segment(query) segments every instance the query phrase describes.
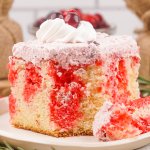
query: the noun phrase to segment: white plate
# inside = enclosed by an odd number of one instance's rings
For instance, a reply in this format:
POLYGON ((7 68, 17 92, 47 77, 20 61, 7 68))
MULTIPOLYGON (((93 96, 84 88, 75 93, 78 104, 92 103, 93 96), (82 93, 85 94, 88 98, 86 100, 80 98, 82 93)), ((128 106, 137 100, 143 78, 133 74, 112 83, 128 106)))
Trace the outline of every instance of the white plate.
MULTIPOLYGON (((19 129, 12 127, 9 122, 9 117, 7 109, 8 105, 7 102, 8 98, 2 98, 4 99, 0 99, 0 136, 1 140, 7 140, 9 143, 20 146, 27 149, 28 150, 51 150, 49 149, 55 150, 53 149, 60 150, 91 150, 132 150, 143 146, 150 143, 150 133, 144 134, 134 138, 116 141, 110 142, 100 142, 96 140, 93 136, 82 136, 76 137, 60 138, 56 138, 49 136, 32 132, 30 131, 19 129)), ((148 148, 144 150, 150 150, 150 146, 148 148)))

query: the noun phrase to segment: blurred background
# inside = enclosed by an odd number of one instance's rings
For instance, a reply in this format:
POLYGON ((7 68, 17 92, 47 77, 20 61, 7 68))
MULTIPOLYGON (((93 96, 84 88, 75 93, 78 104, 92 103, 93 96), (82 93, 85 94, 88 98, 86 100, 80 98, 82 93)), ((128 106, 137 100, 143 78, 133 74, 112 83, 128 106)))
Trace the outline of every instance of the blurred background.
POLYGON ((42 22, 46 20, 51 18, 53 12, 59 12, 64 15, 66 10, 74 8, 82 20, 85 20, 91 22, 93 26, 97 31, 106 32, 110 34, 121 34, 130 35, 134 37, 138 44, 140 48, 141 61, 140 74, 140 82, 147 86, 141 89, 147 94, 145 95, 150 95, 150 54, 149 50, 150 46, 150 0, 0 0, 0 97, 9 95, 10 91, 10 85, 7 78, 8 76, 8 57, 12 55, 12 48, 15 43, 22 41, 26 41, 35 38, 35 34, 39 27, 42 22))
POLYGON ((117 27, 116 34, 124 34, 133 35, 134 33, 135 28, 140 28, 142 25, 141 21, 126 7, 126 4, 124 0, 112 0, 114 1, 106 0, 56 0, 15 0, 12 7, 10 14, 11 17, 15 20, 17 20, 20 24, 23 30, 24 38, 26 40, 30 39, 31 37, 28 31, 28 25, 34 22, 35 20, 47 15, 48 13, 52 11, 56 11, 62 9, 69 9, 74 7, 79 8, 84 12, 87 13, 93 13, 98 12, 102 14, 106 21, 110 24, 116 25, 117 27))

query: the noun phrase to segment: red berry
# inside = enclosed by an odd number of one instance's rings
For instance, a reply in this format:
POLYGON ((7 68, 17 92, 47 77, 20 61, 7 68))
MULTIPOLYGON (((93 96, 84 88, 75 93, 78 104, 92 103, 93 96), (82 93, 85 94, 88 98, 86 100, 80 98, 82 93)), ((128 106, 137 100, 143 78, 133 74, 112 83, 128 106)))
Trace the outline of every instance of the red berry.
POLYGON ((93 25, 94 28, 97 28, 98 24, 97 25, 97 21, 94 15, 87 14, 83 14, 85 15, 82 15, 82 19, 89 22, 93 25))
POLYGON ((82 11, 81 10, 77 8, 73 8, 72 10, 73 10, 77 13, 80 18, 81 18, 82 15, 82 11))
POLYGON ((108 28, 109 26, 101 15, 97 13, 98 14, 95 14, 96 19, 97 18, 98 22, 97 25, 98 23, 98 28, 108 28))
POLYGON ((73 13, 77 13, 77 10, 73 9, 70 9, 66 11, 71 13, 72 12, 73 13))
POLYGON ((77 8, 74 8, 74 10, 76 10, 78 12, 82 13, 81 9, 77 8))
POLYGON ((64 19, 69 13, 76 13, 74 14, 78 15, 77 11, 73 9, 70 9, 63 12, 64 19))
POLYGON ((43 17, 39 19, 32 25, 35 27, 40 27, 41 24, 45 21, 46 21, 46 18, 43 17))
POLYGON ((100 21, 104 20, 103 19, 102 15, 101 15, 97 13, 96 12, 95 17, 96 15, 99 20, 100 21))
POLYGON ((72 8, 74 9, 70 9, 65 11, 63 10, 62 12, 64 13, 62 13, 64 17, 66 17, 68 13, 76 13, 81 19, 82 14, 81 10, 77 8, 72 8))
POLYGON ((103 20, 99 23, 99 27, 102 28, 108 28, 110 26, 105 22, 107 21, 103 20))
POLYGON ((87 21, 88 19, 88 15, 86 14, 82 14, 81 19, 82 20, 87 21))
POLYGON ((97 25, 96 29, 102 28, 106 28, 109 27, 105 20, 104 19, 100 20, 98 16, 96 14, 94 17, 97 23, 97 25))
POLYGON ((98 16, 95 15, 94 17, 96 21, 97 27, 96 25, 96 29, 100 28, 100 22, 102 21, 100 21, 98 16))
POLYGON ((76 28, 78 27, 80 21, 80 17, 75 13, 71 12, 72 13, 68 13, 65 18, 65 22, 72 26, 76 28))
POLYGON ((89 15, 88 21, 92 24, 94 28, 97 28, 98 27, 98 23, 97 20, 94 15, 89 15))
POLYGON ((51 13, 45 18, 50 19, 54 19, 58 18, 63 19, 63 15, 59 12, 53 12, 51 13))

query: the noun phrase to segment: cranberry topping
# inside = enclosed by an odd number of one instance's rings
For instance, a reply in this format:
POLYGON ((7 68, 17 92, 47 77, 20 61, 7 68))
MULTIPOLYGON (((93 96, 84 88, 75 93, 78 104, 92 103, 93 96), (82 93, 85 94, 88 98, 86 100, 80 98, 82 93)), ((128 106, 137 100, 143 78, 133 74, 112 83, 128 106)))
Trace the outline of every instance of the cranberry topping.
POLYGON ((62 11, 64 17, 67 17, 65 16, 69 13, 73 13, 77 14, 81 19, 81 16, 82 14, 80 9, 74 8, 73 9, 65 10, 62 11))
POLYGON ((77 28, 80 22, 80 17, 76 14, 78 13, 71 12, 70 13, 66 13, 68 14, 66 15, 64 21, 65 19, 65 22, 74 27, 77 28))
POLYGON ((114 63, 111 64, 110 67, 111 72, 117 72, 117 75, 106 75, 108 80, 107 79, 106 88, 106 92, 104 92, 112 97, 110 97, 112 101, 113 102, 117 102, 118 100, 118 102, 122 101, 124 104, 128 99, 129 101, 130 92, 127 88, 128 86, 127 71, 125 61, 126 60, 122 59, 118 62, 118 68, 114 67, 117 65, 115 65, 115 61, 114 59, 114 63))

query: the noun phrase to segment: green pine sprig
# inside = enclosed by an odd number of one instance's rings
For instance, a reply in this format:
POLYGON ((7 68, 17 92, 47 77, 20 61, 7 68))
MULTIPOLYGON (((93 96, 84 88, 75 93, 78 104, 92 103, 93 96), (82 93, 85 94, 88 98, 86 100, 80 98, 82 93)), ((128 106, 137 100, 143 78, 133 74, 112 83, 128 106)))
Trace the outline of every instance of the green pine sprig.
POLYGON ((150 81, 145 79, 142 77, 138 77, 138 80, 140 87, 141 96, 143 97, 150 96, 150 81))
POLYGON ((10 146, 12 145, 9 145, 6 141, 2 141, 4 142, 0 143, 0 150, 24 150, 24 149, 20 147, 15 147, 17 148, 10 146))
POLYGON ((144 85, 150 85, 150 81, 145 79, 141 77, 138 77, 138 80, 139 84, 144 85))

